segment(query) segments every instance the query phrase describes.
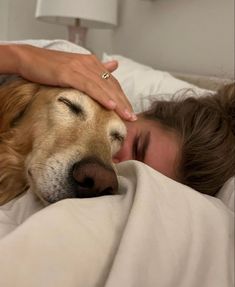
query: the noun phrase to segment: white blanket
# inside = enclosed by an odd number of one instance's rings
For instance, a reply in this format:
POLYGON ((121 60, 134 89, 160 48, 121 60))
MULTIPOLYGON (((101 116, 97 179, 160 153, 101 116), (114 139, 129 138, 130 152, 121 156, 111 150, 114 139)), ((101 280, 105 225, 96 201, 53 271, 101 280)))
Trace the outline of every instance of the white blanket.
MULTIPOLYGON (((118 287, 122 286, 129 287, 178 287, 232 287, 234 283, 234 213, 224 205, 220 199, 203 195, 164 176, 142 163, 131 161, 118 165, 122 195, 88 199, 67 199, 45 208, 33 215, 13 231, 3 237, 0 243, 0 286, 9 287, 88 287, 93 286, 118 287)), ((14 214, 8 213, 8 218, 15 225, 20 223, 13 222, 11 218, 19 218, 16 213, 20 214, 23 221, 22 209, 26 210, 27 216, 40 208, 33 196, 26 196, 15 202, 15 208, 11 205, 14 214)), ((9 231, 7 220, 0 216, 1 230, 9 231)))

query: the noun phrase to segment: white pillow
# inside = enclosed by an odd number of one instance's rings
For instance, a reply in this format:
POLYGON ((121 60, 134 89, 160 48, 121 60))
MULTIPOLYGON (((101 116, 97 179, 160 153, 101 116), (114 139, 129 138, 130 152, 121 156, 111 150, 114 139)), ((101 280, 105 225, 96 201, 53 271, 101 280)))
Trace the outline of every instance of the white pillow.
POLYGON ((187 82, 177 79, 169 73, 164 71, 156 70, 150 67, 136 62, 128 58, 118 55, 109 55, 104 52, 102 60, 104 62, 112 60, 117 60, 119 64, 118 69, 112 73, 117 79, 119 81, 122 88, 132 104, 135 112, 140 112, 146 109, 150 106, 152 100, 157 96, 161 96, 165 98, 165 99, 169 99, 171 95, 179 91, 184 93, 190 89, 191 94, 196 95, 202 95, 209 90, 204 90, 187 82))

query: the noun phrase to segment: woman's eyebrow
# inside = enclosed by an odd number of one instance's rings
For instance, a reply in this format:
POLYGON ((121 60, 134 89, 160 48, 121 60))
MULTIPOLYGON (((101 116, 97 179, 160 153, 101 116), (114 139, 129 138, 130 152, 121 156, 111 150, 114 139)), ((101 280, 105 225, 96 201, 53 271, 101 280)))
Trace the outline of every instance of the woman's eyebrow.
POLYGON ((141 143, 140 152, 139 150, 140 156, 140 161, 143 162, 144 162, 144 161, 146 154, 150 141, 150 131, 146 132, 143 136, 143 142, 141 143))

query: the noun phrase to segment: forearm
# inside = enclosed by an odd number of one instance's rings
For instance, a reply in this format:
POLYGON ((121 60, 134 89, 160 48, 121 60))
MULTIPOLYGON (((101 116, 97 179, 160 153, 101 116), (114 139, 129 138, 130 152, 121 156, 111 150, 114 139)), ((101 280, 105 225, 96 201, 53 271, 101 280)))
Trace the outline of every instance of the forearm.
POLYGON ((113 76, 109 74, 109 79, 103 79, 102 76, 107 71, 111 73, 113 71, 117 68, 117 63, 101 63, 94 55, 63 52, 40 48, 25 44, 12 44, 6 45, 0 45, 0 74, 16 74, 30 81, 42 84, 66 87, 72 87, 81 91, 87 94, 102 105, 108 109, 114 109, 124 120, 136 120, 136 116, 132 112, 132 108, 126 96, 123 92, 118 82, 113 76))
POLYGON ((9 45, 0 45, 0 74, 18 74, 18 62, 19 64, 18 56, 18 52, 20 45, 11 44, 9 45))

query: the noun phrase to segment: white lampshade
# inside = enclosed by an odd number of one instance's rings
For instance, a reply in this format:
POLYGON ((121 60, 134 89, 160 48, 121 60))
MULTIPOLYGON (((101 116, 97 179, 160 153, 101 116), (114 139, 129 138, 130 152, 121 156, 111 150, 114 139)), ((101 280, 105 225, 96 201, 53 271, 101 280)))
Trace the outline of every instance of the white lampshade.
POLYGON ((80 19, 80 25, 84 27, 95 28, 111 28, 117 24, 117 0, 37 0, 36 13, 36 18, 43 21, 60 24, 67 25, 74 25, 76 19, 80 19))

